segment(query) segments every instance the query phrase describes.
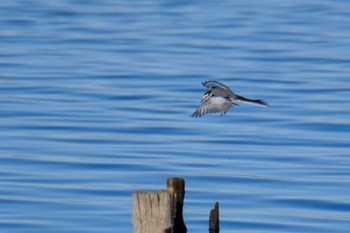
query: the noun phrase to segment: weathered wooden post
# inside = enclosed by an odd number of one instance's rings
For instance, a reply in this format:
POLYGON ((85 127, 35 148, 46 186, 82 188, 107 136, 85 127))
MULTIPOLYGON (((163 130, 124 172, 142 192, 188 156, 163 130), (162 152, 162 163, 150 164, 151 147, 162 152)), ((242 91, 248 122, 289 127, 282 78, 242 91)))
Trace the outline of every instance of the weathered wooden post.
POLYGON ((183 215, 183 206, 185 194, 185 182, 183 178, 169 178, 167 181, 167 188, 171 196, 172 206, 173 231, 173 233, 187 233, 187 228, 184 222, 183 215))
POLYGON ((172 225, 171 218, 171 198, 169 193, 167 190, 163 190, 158 193, 156 192, 134 192, 133 196, 133 200, 132 221, 134 228, 134 233, 170 233, 172 225))
POLYGON ((209 225, 209 233, 219 233, 220 229, 219 224, 219 204, 217 201, 215 204, 214 210, 213 208, 210 212, 209 225))
MULTIPOLYGON (((134 233, 187 233, 187 228, 184 222, 183 215, 183 209, 185 193, 185 182, 183 178, 169 178, 167 181, 167 190, 162 190, 159 192, 133 192, 133 200, 132 221, 134 228, 134 233)), ((219 233, 219 203, 216 201, 215 208, 210 211, 209 227, 209 233, 219 233)))
POLYGON ((134 233, 188 233, 183 218, 183 206, 185 190, 185 183, 183 178, 169 178, 167 182, 167 190, 163 190, 158 193, 156 192, 133 192, 133 207, 132 222, 134 226, 134 233))

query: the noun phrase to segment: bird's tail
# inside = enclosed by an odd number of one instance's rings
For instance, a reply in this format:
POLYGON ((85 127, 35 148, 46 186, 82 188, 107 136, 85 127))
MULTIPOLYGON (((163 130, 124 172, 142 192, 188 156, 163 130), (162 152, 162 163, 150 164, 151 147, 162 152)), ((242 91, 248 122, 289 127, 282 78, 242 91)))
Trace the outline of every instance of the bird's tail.
POLYGON ((256 104, 265 106, 269 107, 269 104, 266 102, 262 100, 256 99, 251 99, 241 96, 237 95, 235 96, 237 100, 245 101, 246 102, 256 104))

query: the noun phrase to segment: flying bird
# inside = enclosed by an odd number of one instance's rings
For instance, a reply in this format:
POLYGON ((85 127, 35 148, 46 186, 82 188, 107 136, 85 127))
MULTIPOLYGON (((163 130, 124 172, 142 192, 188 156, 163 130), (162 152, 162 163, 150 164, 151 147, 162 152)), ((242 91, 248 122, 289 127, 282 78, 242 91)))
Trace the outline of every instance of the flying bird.
POLYGON ((219 113, 219 112, 223 115, 234 105, 238 105, 238 102, 242 101, 246 102, 260 105, 269 107, 268 103, 262 100, 256 99, 250 99, 236 94, 228 87, 222 83, 217 81, 211 80, 210 81, 206 81, 202 83, 204 87, 205 86, 211 89, 205 93, 202 97, 201 104, 197 109, 191 116, 194 117, 200 117, 206 114, 211 113, 219 113))

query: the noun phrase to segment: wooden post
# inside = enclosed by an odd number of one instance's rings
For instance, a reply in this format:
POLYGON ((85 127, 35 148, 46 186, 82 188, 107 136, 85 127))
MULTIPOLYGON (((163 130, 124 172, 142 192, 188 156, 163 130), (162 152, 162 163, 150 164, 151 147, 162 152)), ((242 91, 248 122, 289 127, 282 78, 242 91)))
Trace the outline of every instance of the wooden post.
POLYGON ((156 192, 133 192, 133 210, 132 221, 134 228, 134 233, 170 233, 172 224, 171 211, 171 196, 167 190, 163 190, 158 193, 156 192))
POLYGON ((217 201, 215 204, 214 210, 213 208, 210 212, 209 227, 209 233, 219 233, 220 229, 219 224, 219 204, 217 201))
POLYGON ((167 188, 170 194, 172 203, 171 202, 172 207, 172 211, 171 214, 173 222, 173 233, 187 233, 187 228, 184 222, 183 215, 183 206, 185 194, 185 182, 183 178, 169 178, 167 181, 167 188))

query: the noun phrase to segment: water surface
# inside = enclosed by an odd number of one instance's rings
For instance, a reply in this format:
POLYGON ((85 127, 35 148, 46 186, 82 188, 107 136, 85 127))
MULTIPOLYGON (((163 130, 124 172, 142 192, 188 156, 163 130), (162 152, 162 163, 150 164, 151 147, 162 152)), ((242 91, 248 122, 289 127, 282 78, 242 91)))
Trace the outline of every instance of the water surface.
POLYGON ((350 18, 347 1, 279 1, 267 0, 251 3, 247 2, 143 1, 35 1, 0 1, 0 186, 0 231, 8 233, 35 232, 132 232, 131 216, 132 192, 136 190, 157 191, 164 188, 167 177, 179 176, 186 179, 185 220, 189 232, 207 232, 209 212, 216 200, 220 202, 221 232, 314 232, 323 233, 348 231, 350 223, 350 156, 349 84, 350 18), (205 89, 200 82, 215 79, 228 84, 238 94, 253 98, 263 98, 271 104, 270 109, 243 104, 230 110, 226 116, 210 115, 197 119, 189 117, 196 108, 205 89))

